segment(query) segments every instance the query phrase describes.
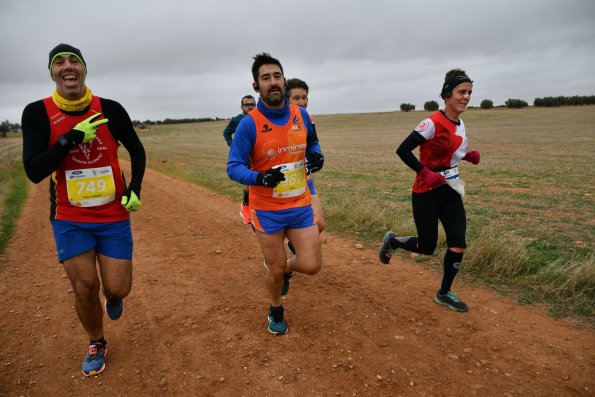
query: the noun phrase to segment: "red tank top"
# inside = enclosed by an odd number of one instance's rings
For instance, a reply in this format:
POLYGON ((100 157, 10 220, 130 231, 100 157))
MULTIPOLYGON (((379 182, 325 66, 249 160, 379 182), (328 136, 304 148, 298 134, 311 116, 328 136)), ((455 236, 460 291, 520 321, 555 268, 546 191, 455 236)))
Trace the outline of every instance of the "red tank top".
POLYGON ((286 125, 280 126, 275 125, 262 114, 258 109, 254 109, 250 114, 255 123, 256 133, 256 141, 250 155, 251 169, 255 171, 265 171, 273 167, 281 166, 286 179, 273 189, 260 186, 250 186, 250 205, 253 209, 268 210, 279 210, 305 206, 311 203, 310 193, 306 185, 305 159, 308 131, 302 119, 302 115, 297 105, 289 105, 290 116, 286 125))
MULTIPOLYGON (((98 223, 119 221, 128 219, 129 215, 126 209, 120 204, 121 197, 125 190, 123 178, 118 158, 118 150, 119 144, 113 137, 107 123, 97 127, 97 137, 86 144, 75 144, 56 171, 52 172, 51 183, 52 219, 73 221, 98 223)), ((89 109, 85 114, 78 116, 67 115, 58 108, 50 97, 43 100, 50 122, 50 135, 49 146, 53 146, 60 136, 69 131, 80 122, 97 113, 103 113, 99 97, 93 96, 89 109)))

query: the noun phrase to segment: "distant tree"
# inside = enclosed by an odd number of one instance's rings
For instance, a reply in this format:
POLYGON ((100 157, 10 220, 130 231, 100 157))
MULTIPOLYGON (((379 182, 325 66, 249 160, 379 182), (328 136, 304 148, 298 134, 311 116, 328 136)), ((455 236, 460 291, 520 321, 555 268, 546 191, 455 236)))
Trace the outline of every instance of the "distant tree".
POLYGON ((508 99, 505 103, 506 107, 509 108, 522 108, 528 106, 528 104, 526 101, 519 99, 508 99))
POLYGON ((488 99, 484 99, 480 104, 481 109, 491 109, 494 107, 493 102, 493 101, 488 99))
POLYGON ((401 111, 407 112, 415 110, 415 105, 407 103, 402 103, 400 106, 401 111))
POLYGON ((6 120, 1 123, 0 124, 0 137, 6 137, 8 132, 11 130, 11 123, 7 120, 6 120))
POLYGON ((432 100, 424 103, 424 110, 429 111, 436 111, 439 109, 439 105, 436 101, 432 100))

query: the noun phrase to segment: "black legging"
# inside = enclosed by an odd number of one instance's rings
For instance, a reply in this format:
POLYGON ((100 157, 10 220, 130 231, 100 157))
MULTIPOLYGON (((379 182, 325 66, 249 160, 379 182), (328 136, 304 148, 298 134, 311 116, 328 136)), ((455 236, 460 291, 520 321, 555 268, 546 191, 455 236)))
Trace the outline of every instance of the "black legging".
POLYGON ((444 227, 448 247, 466 248, 466 215, 462 199, 460 195, 447 185, 443 185, 424 193, 412 193, 412 200, 413 214, 418 234, 417 248, 419 253, 430 255, 435 251, 437 245, 438 235, 438 219, 444 227))

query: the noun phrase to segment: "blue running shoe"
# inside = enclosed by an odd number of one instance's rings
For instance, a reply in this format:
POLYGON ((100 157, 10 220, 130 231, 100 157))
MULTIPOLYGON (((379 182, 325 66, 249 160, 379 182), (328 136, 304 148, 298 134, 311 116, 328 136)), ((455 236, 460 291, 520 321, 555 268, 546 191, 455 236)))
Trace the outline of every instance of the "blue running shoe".
POLYGON ((282 305, 280 308, 281 309, 276 316, 273 313, 272 307, 269 308, 268 317, 268 331, 276 336, 283 335, 289 330, 283 317, 284 310, 282 305), (277 317, 277 321, 275 321, 275 317, 277 317))
POLYGON ((116 320, 120 318, 123 312, 124 306, 124 300, 120 298, 111 297, 106 299, 105 306, 105 310, 108 316, 112 320, 116 320))
POLYGON ((283 296, 287 295, 290 285, 289 280, 290 282, 290 278, 294 276, 293 272, 285 272, 284 275, 284 283, 282 288, 281 295, 283 296))
POLYGON ((389 231, 384 234, 383 242, 380 248, 378 253, 380 262, 384 264, 388 264, 392 256, 396 250, 392 248, 390 244, 390 240, 396 236, 394 232, 389 231))
POLYGON ((87 353, 84 360, 82 364, 82 371, 85 376, 90 376, 97 375, 101 373, 105 370, 105 357, 107 353, 107 343, 100 343, 96 342, 89 345, 87 353))
POLYGON ((440 294, 440 291, 438 291, 435 297, 435 302, 439 304, 443 305, 453 310, 460 312, 464 312, 468 311, 468 306, 463 301, 462 302, 454 292, 450 291, 445 294, 440 294))

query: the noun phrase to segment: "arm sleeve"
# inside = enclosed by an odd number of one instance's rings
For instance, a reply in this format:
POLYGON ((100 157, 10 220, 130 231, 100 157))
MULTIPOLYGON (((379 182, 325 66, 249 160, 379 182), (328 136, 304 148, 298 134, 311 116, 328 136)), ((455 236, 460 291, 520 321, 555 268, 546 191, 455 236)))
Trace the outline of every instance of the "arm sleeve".
POLYGON ((146 165, 146 156, 144 148, 135 130, 128 114, 124 108, 117 102, 105 99, 101 99, 103 112, 105 118, 109 119, 108 125, 112 134, 117 141, 121 142, 128 152, 131 160, 131 179, 129 184, 129 188, 134 191, 139 198, 146 165))
POLYGON ((227 173, 230 179, 245 185, 257 185, 257 177, 259 173, 251 170, 249 166, 250 162, 250 154, 256 141, 256 132, 255 125, 252 118, 248 115, 241 120, 235 132, 234 138, 232 141, 227 164, 227 173))
POLYGON ((238 122, 236 118, 237 117, 231 117, 230 121, 223 131, 223 135, 229 147, 231 147, 233 134, 234 134, 238 126, 238 122))
MULTIPOLYGON (((38 101, 30 104, 24 109, 21 122, 23 139, 23 164, 27 176, 33 183, 39 183, 54 172, 64 160, 71 148, 70 146, 65 147, 57 142, 49 148, 48 146, 50 135, 50 126, 48 116, 42 101, 38 101)), ((74 140, 73 136, 78 134, 81 142, 83 133, 78 131, 72 131, 67 133, 69 141, 74 140)))
POLYGON ((416 148, 422 143, 425 142, 425 138, 418 132, 414 130, 400 145, 397 149, 396 152, 403 162, 413 170, 417 173, 423 169, 423 165, 419 161, 412 152, 416 148))

